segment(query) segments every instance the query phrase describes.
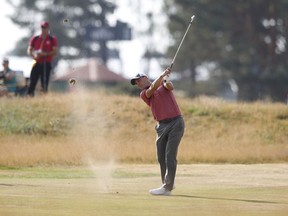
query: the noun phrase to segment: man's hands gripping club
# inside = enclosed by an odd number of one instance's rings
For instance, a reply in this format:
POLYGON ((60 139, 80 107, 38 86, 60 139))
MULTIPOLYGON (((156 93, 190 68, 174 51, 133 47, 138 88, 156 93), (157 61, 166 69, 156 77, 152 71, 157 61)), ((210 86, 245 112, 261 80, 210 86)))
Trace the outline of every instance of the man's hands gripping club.
POLYGON ((169 81, 168 77, 172 71, 171 67, 169 67, 163 71, 160 76, 153 81, 148 89, 147 88, 146 95, 149 99, 150 98, 160 85, 164 82, 164 87, 169 90, 173 90, 174 89, 173 84, 169 81))

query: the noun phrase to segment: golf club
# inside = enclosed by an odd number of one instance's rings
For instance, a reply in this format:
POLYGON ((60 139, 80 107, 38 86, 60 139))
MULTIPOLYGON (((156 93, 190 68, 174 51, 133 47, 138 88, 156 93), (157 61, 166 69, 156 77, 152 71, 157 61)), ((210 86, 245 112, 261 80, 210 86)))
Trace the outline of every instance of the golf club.
POLYGON ((184 40, 187 34, 192 23, 195 16, 194 14, 191 18, 191 20, 182 39, 180 43, 180 45, 179 45, 174 57, 170 66, 171 70, 174 64, 174 62, 180 49, 180 47, 181 47, 184 40))

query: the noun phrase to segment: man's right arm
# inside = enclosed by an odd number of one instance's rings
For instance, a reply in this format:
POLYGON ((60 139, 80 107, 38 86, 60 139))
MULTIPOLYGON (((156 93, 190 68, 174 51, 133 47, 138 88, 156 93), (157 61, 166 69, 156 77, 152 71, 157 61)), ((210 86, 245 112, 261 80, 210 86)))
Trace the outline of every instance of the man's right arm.
POLYGON ((27 49, 27 54, 33 58, 34 58, 33 54, 33 50, 32 46, 29 45, 27 49))

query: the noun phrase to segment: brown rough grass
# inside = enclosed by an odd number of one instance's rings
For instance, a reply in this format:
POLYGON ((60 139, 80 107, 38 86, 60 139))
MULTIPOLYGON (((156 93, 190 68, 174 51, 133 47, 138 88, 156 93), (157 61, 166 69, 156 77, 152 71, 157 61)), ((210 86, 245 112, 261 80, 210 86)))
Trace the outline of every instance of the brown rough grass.
MULTIPOLYGON (((82 165, 91 160, 112 160, 128 163, 156 163, 155 143, 155 123, 148 107, 138 97, 110 94, 102 91, 92 92, 80 88, 71 94, 50 94, 43 97, 27 98, 1 99, 0 108, 0 165, 5 166, 63 165, 82 165)), ((218 99, 202 97, 191 99, 177 97, 186 125, 186 131, 180 146, 178 159, 180 163, 204 162, 209 163, 247 163, 288 162, 288 108, 283 104, 261 103, 229 103, 218 99)))

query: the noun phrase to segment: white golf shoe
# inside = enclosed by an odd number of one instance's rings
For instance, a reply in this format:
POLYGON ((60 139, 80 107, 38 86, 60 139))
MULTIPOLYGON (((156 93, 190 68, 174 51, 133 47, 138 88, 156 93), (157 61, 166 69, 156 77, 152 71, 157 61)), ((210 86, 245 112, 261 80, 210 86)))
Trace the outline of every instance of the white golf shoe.
POLYGON ((162 186, 159 188, 149 190, 149 193, 153 195, 162 195, 167 196, 171 195, 171 191, 168 190, 162 186))

